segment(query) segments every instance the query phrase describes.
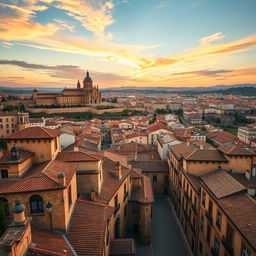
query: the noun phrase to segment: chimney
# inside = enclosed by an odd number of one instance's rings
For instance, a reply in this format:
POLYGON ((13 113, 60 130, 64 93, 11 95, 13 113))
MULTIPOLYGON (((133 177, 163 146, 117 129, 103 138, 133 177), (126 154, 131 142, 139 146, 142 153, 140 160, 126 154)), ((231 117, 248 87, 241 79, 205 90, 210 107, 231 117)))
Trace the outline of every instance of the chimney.
POLYGON ((4 149, 0 148, 0 158, 4 157, 3 156, 3 150, 4 149))
POLYGON ((76 145, 74 148, 74 152, 78 152, 79 150, 79 149, 76 145))
POLYGON ((66 182, 65 173, 59 173, 57 177, 60 184, 61 183, 64 187, 66 184, 66 182))
POLYGON ((95 191, 91 191, 90 196, 91 200, 95 202, 96 200, 96 192, 95 191))
POLYGON ((119 179, 123 178, 122 177, 121 170, 121 166, 120 162, 116 162, 115 165, 115 176, 119 179))
POLYGON ((14 223, 16 224, 20 224, 25 222, 25 220, 26 220, 24 211, 25 209, 24 205, 22 204, 20 200, 16 200, 15 203, 15 205, 13 209, 14 215, 14 223))

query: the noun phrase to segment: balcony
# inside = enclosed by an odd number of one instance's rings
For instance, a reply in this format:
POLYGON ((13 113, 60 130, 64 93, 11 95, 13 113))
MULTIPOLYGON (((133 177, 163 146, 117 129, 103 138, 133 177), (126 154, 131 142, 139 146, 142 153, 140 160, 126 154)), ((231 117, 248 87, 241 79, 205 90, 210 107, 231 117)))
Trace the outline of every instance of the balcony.
POLYGON ((115 205, 114 213, 114 217, 116 215, 120 208, 120 203, 118 203, 116 207, 115 205))
POLYGON ((211 224, 212 224, 213 220, 212 215, 208 212, 210 211, 206 211, 205 214, 206 217, 211 224))
POLYGON ((231 242, 230 244, 230 240, 229 242, 225 236, 222 236, 222 241, 223 245, 228 253, 229 253, 230 256, 233 256, 233 248, 231 242))

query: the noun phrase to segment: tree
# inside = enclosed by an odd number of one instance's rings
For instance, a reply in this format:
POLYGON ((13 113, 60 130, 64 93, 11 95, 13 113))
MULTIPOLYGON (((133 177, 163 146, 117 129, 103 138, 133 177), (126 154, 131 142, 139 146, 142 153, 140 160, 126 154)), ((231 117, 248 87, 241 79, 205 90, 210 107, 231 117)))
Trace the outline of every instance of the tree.
POLYGON ((113 98, 111 101, 111 103, 117 103, 117 98, 113 98))
POLYGON ((6 212, 5 214, 4 206, 3 202, 0 202, 0 237, 1 237, 7 228, 8 224, 7 223, 6 212))
POLYGON ((6 141, 2 138, 0 138, 0 148, 3 149, 7 149, 7 145, 6 141))

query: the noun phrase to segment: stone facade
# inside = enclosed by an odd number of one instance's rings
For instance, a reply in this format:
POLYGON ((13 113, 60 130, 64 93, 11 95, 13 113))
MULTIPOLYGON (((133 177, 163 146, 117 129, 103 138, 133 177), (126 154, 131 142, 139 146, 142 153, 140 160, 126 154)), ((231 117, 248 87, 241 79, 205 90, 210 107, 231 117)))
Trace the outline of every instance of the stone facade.
POLYGON ((32 94, 32 98, 34 102, 34 104, 39 105, 80 105, 93 104, 100 103, 101 101, 101 93, 97 86, 94 86, 92 80, 89 75, 89 73, 87 70, 87 74, 83 81, 83 87, 81 87, 80 83, 78 80, 77 87, 78 88, 72 88, 68 89, 66 88, 59 93, 41 93, 39 92, 35 89, 32 94))

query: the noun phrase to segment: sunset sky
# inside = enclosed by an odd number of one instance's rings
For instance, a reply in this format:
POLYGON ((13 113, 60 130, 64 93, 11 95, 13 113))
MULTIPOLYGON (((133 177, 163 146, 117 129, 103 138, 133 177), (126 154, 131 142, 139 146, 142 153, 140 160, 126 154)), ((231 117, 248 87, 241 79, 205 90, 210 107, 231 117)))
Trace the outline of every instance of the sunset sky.
POLYGON ((125 86, 189 86, 207 86, 223 84, 256 83, 256 0, 250 0, 114 0, 110 1, 92 0, 0 0, 0 86, 19 87, 74 87, 78 79, 82 80, 88 68, 92 78, 101 88, 125 86))

